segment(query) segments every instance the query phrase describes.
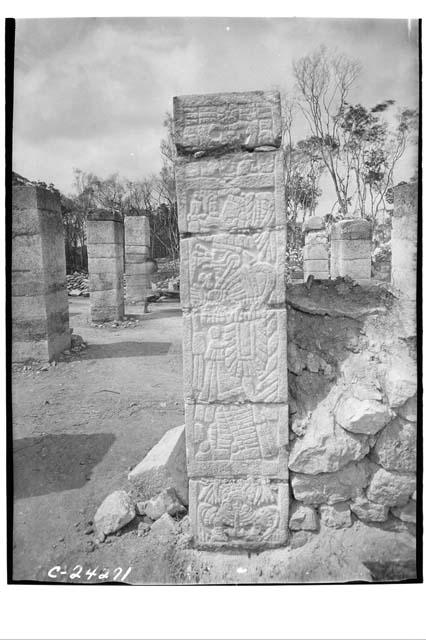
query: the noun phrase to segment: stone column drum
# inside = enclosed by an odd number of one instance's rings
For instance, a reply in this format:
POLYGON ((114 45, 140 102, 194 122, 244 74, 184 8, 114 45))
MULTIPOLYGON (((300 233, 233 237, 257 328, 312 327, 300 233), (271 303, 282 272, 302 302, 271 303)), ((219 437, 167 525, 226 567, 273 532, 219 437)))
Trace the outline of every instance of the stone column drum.
POLYGON ((307 220, 304 226, 304 235, 305 241, 303 249, 303 266, 304 280, 306 281, 311 274, 316 279, 329 279, 330 275, 329 270, 329 250, 328 237, 323 218, 317 216, 313 216, 307 220))
POLYGON ((189 490, 189 511, 196 545, 208 548, 261 548, 281 545, 286 542, 288 526, 288 426, 285 289, 284 280, 286 237, 280 107, 279 92, 257 92, 175 97, 173 98, 177 155, 176 173, 179 223, 181 238, 181 300, 183 312, 184 389, 189 490))
POLYGON ((127 303, 135 303, 145 301, 151 289, 151 280, 152 264, 148 261, 150 257, 150 230, 149 221, 146 216, 132 216, 126 215, 124 222, 125 252, 126 296, 127 303))
POLYGON ((405 298, 416 300, 417 262, 417 240, 418 232, 417 228, 418 220, 418 187, 417 183, 398 185, 394 190, 394 208, 392 220, 391 241, 392 260, 391 265, 391 281, 394 286, 401 291, 405 298))
POLYGON ((89 282, 91 318, 93 322, 119 321, 123 319, 124 313, 124 295, 123 286, 124 264, 124 251, 123 222, 121 216, 117 212, 102 209, 89 212, 87 222, 87 239, 89 282))
POLYGON ((53 360, 64 350, 70 347, 71 340, 66 279, 65 251, 64 236, 59 194, 42 187, 29 183, 14 185, 12 191, 12 361, 17 362, 30 359, 39 360, 53 360))
POLYGON ((359 219, 346 219, 338 222, 333 225, 331 230, 330 253, 330 271, 332 280, 338 277, 350 276, 359 283, 366 283, 371 280, 372 229, 370 221, 359 219))

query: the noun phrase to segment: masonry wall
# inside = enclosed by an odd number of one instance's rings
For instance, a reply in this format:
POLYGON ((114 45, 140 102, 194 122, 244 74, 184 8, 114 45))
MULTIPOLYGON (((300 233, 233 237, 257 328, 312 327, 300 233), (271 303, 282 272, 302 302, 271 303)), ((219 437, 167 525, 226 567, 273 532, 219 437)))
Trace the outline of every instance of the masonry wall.
POLYGON ((353 284, 313 283, 309 293, 302 284, 288 287, 288 353, 291 443, 289 463, 292 493, 290 527, 294 536, 305 536, 322 526, 337 528, 351 527, 356 518, 375 526, 392 526, 398 522, 413 528, 416 518, 417 379, 415 336, 405 322, 399 301, 383 289, 369 291, 353 284))
POLYGON ((12 360, 17 362, 29 359, 42 360, 53 360, 64 350, 70 348, 69 314, 66 281, 64 234, 61 215, 59 195, 42 187, 29 184, 13 185, 12 198, 13 203, 12 220, 12 360))
POLYGON ((277 92, 252 92, 248 93, 178 97, 174 101, 176 145, 179 156, 176 173, 181 251, 181 300, 183 311, 184 390, 188 470, 190 481, 189 511, 196 544, 203 547, 259 548, 283 544, 287 538, 288 515, 286 333, 285 288, 285 226, 282 153, 279 149, 281 138, 280 96, 277 92))

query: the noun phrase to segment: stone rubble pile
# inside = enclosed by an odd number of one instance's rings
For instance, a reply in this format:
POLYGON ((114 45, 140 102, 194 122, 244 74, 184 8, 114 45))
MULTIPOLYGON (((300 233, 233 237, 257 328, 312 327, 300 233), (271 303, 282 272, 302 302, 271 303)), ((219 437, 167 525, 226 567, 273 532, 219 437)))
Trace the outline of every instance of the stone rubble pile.
POLYGON ((87 272, 80 272, 74 271, 74 273, 66 276, 67 282, 67 290, 69 296, 82 296, 89 297, 89 278, 87 272))

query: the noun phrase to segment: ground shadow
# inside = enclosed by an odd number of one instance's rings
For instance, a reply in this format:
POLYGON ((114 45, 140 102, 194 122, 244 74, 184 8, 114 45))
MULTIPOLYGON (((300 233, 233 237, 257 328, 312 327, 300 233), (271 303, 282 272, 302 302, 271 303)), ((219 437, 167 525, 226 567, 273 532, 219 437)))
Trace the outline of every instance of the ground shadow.
POLYGON ((370 572, 374 582, 398 582, 404 580, 415 580, 417 577, 417 572, 416 559, 411 560, 391 560, 387 562, 373 561, 368 561, 363 563, 370 572))
POLYGON ((82 359, 96 359, 126 357, 138 357, 164 355, 168 353, 172 343, 170 342, 147 342, 127 341, 121 342, 105 344, 93 344, 89 346, 85 352, 81 354, 82 359))
POLYGON ((97 434, 53 434, 44 436, 30 437, 14 440, 13 445, 14 496, 16 499, 43 495, 83 487, 89 479, 94 467, 102 460, 116 439, 115 435, 111 433, 101 433, 97 434))

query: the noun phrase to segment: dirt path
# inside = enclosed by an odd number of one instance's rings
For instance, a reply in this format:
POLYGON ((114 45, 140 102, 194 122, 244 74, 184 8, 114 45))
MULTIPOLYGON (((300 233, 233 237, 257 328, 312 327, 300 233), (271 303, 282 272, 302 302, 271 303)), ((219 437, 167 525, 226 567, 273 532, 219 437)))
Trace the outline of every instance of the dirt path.
POLYGON ((13 375, 13 424, 15 484, 14 544, 14 579, 46 580, 49 568, 68 557, 78 557, 89 552, 92 544, 84 533, 88 520, 92 519, 97 507, 108 493, 125 485, 128 469, 140 461, 166 430, 183 422, 181 343, 181 312, 177 303, 163 303, 150 306, 151 312, 143 316, 141 307, 133 306, 128 310, 133 321, 129 327, 92 327, 89 318, 89 302, 87 298, 70 298, 70 325, 89 345, 85 351, 67 358, 46 370, 15 371, 13 375))

